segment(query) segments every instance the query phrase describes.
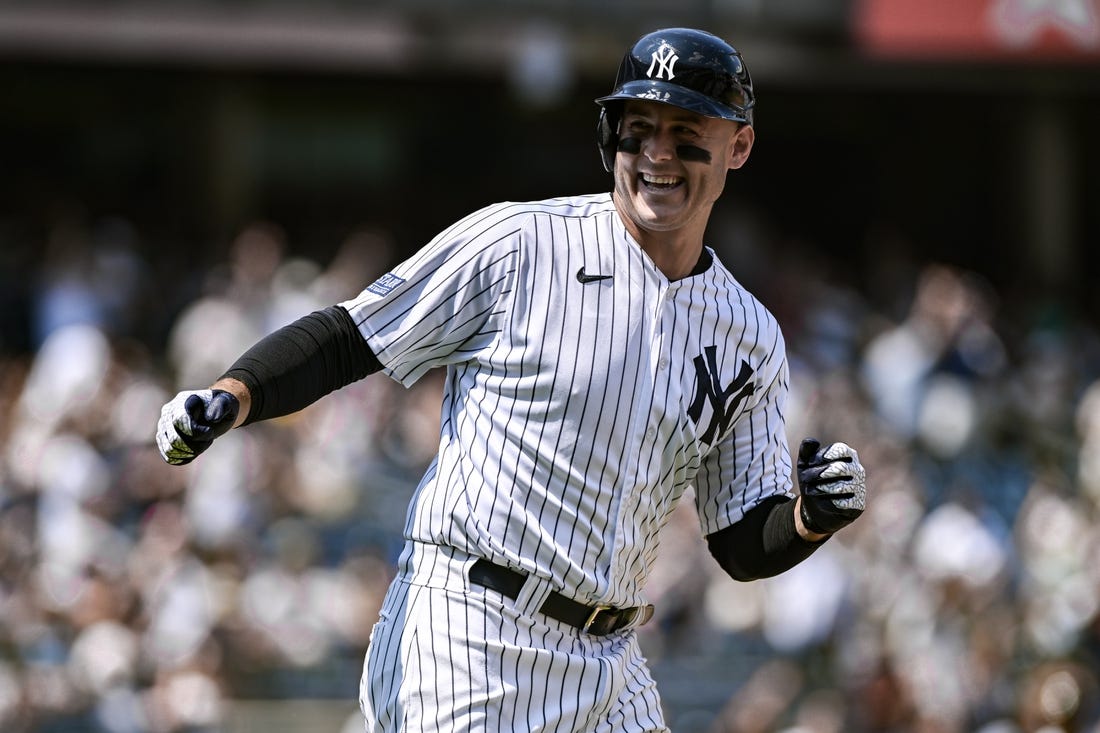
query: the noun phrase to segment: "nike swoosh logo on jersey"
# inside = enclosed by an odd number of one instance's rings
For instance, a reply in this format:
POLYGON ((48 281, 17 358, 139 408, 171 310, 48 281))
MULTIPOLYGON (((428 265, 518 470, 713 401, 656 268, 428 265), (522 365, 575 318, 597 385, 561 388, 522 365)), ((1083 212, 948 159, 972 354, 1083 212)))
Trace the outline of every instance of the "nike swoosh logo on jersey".
POLYGON ((611 279, 613 275, 594 275, 586 274, 583 266, 577 272, 576 277, 579 282, 583 284, 604 280, 611 279))

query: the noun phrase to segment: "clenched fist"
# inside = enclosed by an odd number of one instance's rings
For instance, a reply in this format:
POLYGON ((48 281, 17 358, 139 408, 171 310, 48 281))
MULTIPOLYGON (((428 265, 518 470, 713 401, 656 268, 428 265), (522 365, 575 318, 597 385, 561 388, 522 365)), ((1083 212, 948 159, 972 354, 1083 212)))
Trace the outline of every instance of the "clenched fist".
POLYGON ((162 408, 157 430, 156 441, 160 453, 166 462, 172 465, 182 465, 190 462, 209 447, 215 439, 231 429, 239 412, 239 402, 234 395, 226 391, 208 389, 181 392, 162 408))
POLYGON ((833 443, 822 448, 819 441, 809 438, 802 441, 797 458, 797 475, 802 499, 800 511, 803 523, 807 529, 819 534, 831 534, 851 523, 864 511, 866 502, 865 471, 860 463, 856 451, 844 443, 833 443))

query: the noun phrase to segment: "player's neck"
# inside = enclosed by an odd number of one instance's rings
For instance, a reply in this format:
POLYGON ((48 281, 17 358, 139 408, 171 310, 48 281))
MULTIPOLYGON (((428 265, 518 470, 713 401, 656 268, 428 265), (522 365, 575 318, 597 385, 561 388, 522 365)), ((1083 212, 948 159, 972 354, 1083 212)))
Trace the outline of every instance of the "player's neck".
POLYGON ((618 194, 614 192, 613 196, 621 219, 628 233, 669 281, 675 281, 692 275, 700 260, 703 250, 703 243, 709 217, 710 207, 695 211, 695 215, 671 225, 666 229, 649 227, 630 214, 631 209, 624 205, 618 194))
POLYGON ((641 247, 649 256, 657 268, 667 277, 670 282, 682 279, 693 274, 702 254, 702 244, 698 243, 695 247, 691 248, 678 247, 670 249, 659 247, 641 247))
POLYGON ((672 282, 693 275, 703 251, 703 242, 702 233, 697 233, 683 229, 665 232, 648 231, 628 223, 627 228, 631 235, 660 271, 672 282))

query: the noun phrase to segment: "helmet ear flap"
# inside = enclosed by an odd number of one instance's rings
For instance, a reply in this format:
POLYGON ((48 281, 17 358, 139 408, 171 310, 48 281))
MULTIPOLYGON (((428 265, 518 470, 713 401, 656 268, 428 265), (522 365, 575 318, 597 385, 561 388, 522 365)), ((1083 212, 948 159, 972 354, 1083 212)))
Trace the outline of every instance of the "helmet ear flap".
POLYGON ((602 105, 599 116, 597 131, 597 142, 604 168, 608 172, 614 172, 614 162, 618 144, 618 130, 620 118, 619 105, 602 105))

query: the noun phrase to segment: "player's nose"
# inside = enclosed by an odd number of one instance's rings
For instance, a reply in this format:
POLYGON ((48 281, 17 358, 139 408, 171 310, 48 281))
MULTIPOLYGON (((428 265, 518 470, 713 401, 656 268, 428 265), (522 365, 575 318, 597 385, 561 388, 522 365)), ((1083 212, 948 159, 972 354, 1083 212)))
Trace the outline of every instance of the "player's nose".
POLYGON ((676 141, 674 136, 671 131, 662 130, 658 130, 647 137, 642 146, 642 153, 649 159, 654 162, 659 162, 675 158, 676 141))

